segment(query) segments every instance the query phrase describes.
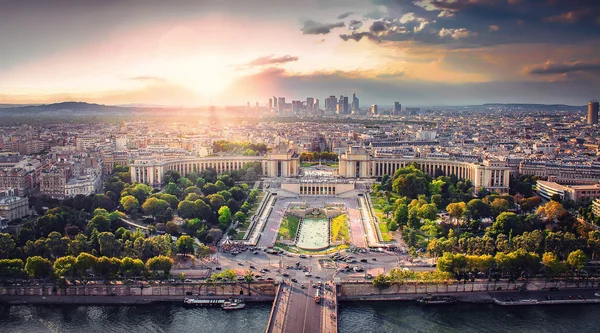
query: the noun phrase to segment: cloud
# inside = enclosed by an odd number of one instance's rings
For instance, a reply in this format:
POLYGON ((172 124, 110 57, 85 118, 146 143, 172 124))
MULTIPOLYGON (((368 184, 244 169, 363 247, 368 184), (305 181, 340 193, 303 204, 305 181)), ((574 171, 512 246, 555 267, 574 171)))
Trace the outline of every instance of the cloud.
POLYGON ((362 27, 363 23, 361 20, 351 20, 348 25, 349 29, 352 30, 356 30, 362 27))
POLYGON ((489 31, 491 32, 498 31, 500 29, 498 25, 490 25, 489 27, 489 31))
POLYGON ((268 55, 270 56, 266 56, 260 57, 246 64, 245 66, 250 67, 270 65, 279 64, 298 61, 300 59, 296 56, 286 55, 280 57, 276 57, 273 55, 268 55))
POLYGON ((373 22, 369 29, 372 33, 380 33, 386 31, 388 28, 387 24, 385 22, 381 21, 377 21, 373 22))
POLYGON ((372 33, 368 32, 355 32, 355 31, 350 34, 342 34, 341 33, 340 38, 345 41, 352 40, 357 41, 357 42, 366 37, 367 38, 371 40, 377 41, 378 40, 377 36, 372 33))
POLYGON ((590 62, 578 61, 573 62, 559 63, 548 62, 542 65, 538 65, 533 67, 528 70, 529 74, 540 75, 547 75, 566 74, 578 72, 600 72, 600 61, 590 62))
POLYGON ((476 35, 476 33, 471 32, 464 28, 454 29, 450 29, 442 28, 439 32, 439 36, 441 37, 445 37, 450 36, 454 39, 456 40, 476 35))
POLYGON ((353 12, 346 12, 337 16, 337 19, 340 20, 344 19, 353 14, 353 12))
POLYGON ((310 20, 306 20, 301 30, 305 34, 315 34, 313 35, 322 34, 326 34, 330 33, 332 29, 337 28, 343 27, 345 26, 344 22, 330 23, 320 23, 310 20))

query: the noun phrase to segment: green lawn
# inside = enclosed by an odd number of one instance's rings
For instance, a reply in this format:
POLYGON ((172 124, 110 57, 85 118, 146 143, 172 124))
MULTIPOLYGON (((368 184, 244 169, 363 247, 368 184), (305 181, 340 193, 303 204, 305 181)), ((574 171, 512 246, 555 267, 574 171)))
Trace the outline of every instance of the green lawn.
POLYGON ((332 237, 333 241, 343 240, 344 242, 348 242, 349 240, 348 222, 348 218, 346 214, 342 214, 332 220, 332 224, 331 228, 332 232, 332 237))
POLYGON ((299 218, 295 216, 291 215, 286 215, 282 220, 280 228, 278 232, 278 236, 288 240, 294 239, 298 230, 299 222, 299 218))

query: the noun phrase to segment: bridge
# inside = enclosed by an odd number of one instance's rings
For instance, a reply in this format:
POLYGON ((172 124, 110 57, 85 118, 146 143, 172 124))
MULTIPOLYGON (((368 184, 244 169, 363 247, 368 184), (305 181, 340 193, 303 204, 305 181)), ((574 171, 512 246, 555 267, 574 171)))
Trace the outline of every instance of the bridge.
POLYGON ((275 301, 272 308, 266 333, 338 333, 337 308, 338 310, 336 286, 330 283, 319 286, 311 283, 304 284, 304 289, 300 284, 283 282, 278 287, 275 301), (321 299, 319 303, 315 302, 315 294, 318 289, 321 299))

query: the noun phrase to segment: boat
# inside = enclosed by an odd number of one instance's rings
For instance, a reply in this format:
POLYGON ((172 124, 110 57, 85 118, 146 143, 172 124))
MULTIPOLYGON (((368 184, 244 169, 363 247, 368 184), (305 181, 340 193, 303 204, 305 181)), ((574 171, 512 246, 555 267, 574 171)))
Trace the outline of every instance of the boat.
POLYGON ((184 305, 187 306, 210 307, 213 306, 221 306, 223 305, 225 301, 221 299, 203 299, 185 298, 184 301, 184 305))
POLYGON ((417 300, 418 303, 426 305, 435 305, 450 304, 454 304, 458 302, 458 298, 451 296, 434 296, 428 295, 430 296, 425 296, 418 299, 417 300))
POLYGON ((236 310, 245 308, 245 304, 243 300, 233 300, 231 301, 225 301, 222 306, 222 309, 225 310, 236 310))

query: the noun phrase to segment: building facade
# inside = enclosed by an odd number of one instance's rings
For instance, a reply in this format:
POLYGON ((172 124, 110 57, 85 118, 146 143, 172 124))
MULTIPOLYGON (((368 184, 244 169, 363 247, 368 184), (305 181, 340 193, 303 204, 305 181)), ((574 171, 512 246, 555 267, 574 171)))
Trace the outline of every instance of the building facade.
POLYGON ((153 186, 162 186, 165 173, 171 170, 178 171, 182 176, 192 172, 199 172, 211 168, 215 170, 218 174, 242 169, 247 163, 258 163, 261 167, 262 176, 271 178, 286 177, 294 177, 298 175, 300 165, 298 153, 292 150, 288 150, 274 149, 274 151, 264 156, 223 156, 199 157, 165 160, 160 161, 155 159, 140 159, 135 161, 130 166, 130 170, 132 182, 146 183, 153 186))
POLYGON ((440 171, 446 175, 455 175, 460 179, 469 179, 476 188, 483 188, 501 193, 508 193, 509 187, 510 171, 505 161, 494 161, 486 160, 480 163, 450 159, 409 157, 400 155, 383 154, 378 156, 361 147, 350 147, 340 156, 339 167, 339 176, 349 178, 377 178, 386 175, 393 175, 395 171, 414 163, 424 172, 433 177, 440 171))
POLYGON ((9 221, 29 215, 29 207, 27 198, 17 196, 17 193, 12 189, 6 189, 4 190, 0 190, 0 219, 5 219, 9 221))

